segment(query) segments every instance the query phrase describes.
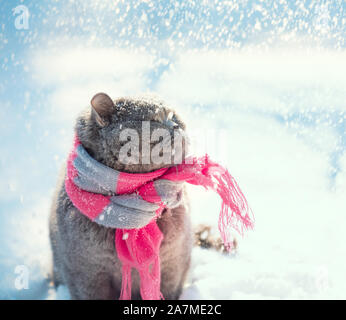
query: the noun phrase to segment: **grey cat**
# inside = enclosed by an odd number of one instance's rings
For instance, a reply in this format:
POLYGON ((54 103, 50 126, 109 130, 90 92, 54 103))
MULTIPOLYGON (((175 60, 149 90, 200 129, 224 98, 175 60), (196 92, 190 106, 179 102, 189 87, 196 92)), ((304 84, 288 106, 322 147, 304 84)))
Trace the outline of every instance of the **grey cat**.
MULTIPOLYGON (((52 204, 49 224, 51 245, 53 253, 53 277, 56 285, 61 284, 67 285, 72 299, 119 299, 121 286, 121 265, 115 249, 115 229, 102 226, 90 220, 85 216, 73 205, 66 192, 64 182, 66 171, 65 166, 62 170, 52 204)), ((126 128, 136 129, 142 142, 141 127, 142 121, 150 121, 150 131, 163 127, 171 132, 178 127, 181 131, 185 131, 185 125, 177 114, 161 101, 148 98, 121 98, 114 101, 103 92, 94 96, 91 102, 91 106, 78 117, 75 128, 80 141, 91 157, 105 165, 116 170, 132 173, 141 173, 150 172, 169 165, 151 163, 147 164, 124 164, 119 159, 119 151, 124 142, 120 142, 119 135, 120 130, 126 128)), ((184 188, 179 206, 170 209, 166 208, 163 212, 157 223, 164 236, 160 249, 161 271, 161 291, 165 299, 179 299, 190 264, 193 237, 190 220, 188 199, 184 188)), ((137 271, 132 269, 132 299, 140 299, 139 282, 139 276, 137 271)), ((187 140, 183 139, 183 151, 187 140)), ((176 150, 172 147, 172 158, 176 150)), ((150 149, 155 146, 151 142, 150 149)))

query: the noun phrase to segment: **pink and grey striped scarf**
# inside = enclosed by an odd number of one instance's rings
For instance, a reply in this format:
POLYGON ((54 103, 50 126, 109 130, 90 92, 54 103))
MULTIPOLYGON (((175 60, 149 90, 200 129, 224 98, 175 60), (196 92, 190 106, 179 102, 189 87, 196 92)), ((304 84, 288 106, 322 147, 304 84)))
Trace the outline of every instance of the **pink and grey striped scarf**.
POLYGON ((164 208, 173 208, 180 205, 183 182, 204 187, 218 193, 222 200, 222 204, 218 224, 222 239, 226 248, 230 249, 232 245, 232 240, 228 231, 231 226, 242 234, 244 229, 253 228, 253 218, 252 213, 242 192, 234 179, 227 170, 218 164, 211 161, 207 155, 200 158, 188 158, 181 164, 148 173, 131 174, 117 171, 100 163, 90 156, 76 136, 73 149, 69 156, 67 164, 67 173, 65 181, 65 189, 75 207, 83 214, 98 224, 115 229, 115 243, 117 254, 122 264, 122 285, 120 299, 131 299, 131 269, 136 267, 140 276, 140 291, 142 299, 147 300, 163 299, 160 289, 160 268, 159 251, 163 235, 156 223, 156 219, 160 216, 164 208))

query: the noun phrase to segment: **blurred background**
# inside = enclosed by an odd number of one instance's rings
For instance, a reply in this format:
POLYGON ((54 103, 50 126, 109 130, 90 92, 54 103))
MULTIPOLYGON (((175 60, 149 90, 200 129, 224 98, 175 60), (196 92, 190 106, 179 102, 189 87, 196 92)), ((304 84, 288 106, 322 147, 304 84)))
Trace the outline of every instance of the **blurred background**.
MULTIPOLYGON (((256 228, 243 236, 236 235, 240 247, 235 255, 227 256, 200 249, 194 249, 192 269, 182 299, 345 299, 346 215, 346 1, 284 1, 220 1, 212 0, 190 1, 143 0, 111 1, 20 1, 0 0, 0 249, 0 299, 69 299, 69 294, 64 286, 55 290, 50 281, 51 256, 48 238, 48 219, 50 202, 59 170, 71 146, 75 116, 89 104, 92 96, 101 90, 114 97, 154 92, 182 113, 195 141, 215 159, 226 165, 243 190, 254 212, 256 228)), ((193 223, 210 223, 216 227, 220 203, 218 199, 198 188, 190 188, 193 223)))

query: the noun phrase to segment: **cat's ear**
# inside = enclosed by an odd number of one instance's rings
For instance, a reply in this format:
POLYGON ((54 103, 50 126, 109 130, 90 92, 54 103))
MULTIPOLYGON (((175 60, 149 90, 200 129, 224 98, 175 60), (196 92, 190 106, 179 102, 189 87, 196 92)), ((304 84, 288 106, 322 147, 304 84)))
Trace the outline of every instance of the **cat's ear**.
POLYGON ((103 126, 107 125, 111 116, 114 112, 115 108, 114 102, 112 100, 107 94, 103 93, 97 93, 91 100, 92 112, 97 122, 100 126, 103 126))

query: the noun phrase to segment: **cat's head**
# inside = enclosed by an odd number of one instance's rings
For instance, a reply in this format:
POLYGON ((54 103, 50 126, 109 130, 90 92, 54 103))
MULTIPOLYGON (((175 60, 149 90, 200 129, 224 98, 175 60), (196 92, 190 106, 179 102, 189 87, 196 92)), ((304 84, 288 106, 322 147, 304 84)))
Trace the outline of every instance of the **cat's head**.
POLYGON ((91 100, 91 106, 77 119, 76 132, 81 142, 91 156, 98 161, 116 170, 132 173, 139 173, 150 172, 165 167, 170 167, 180 163, 185 158, 187 142, 184 123, 174 110, 170 108, 162 101, 152 97, 129 98, 125 97, 112 100, 106 93, 98 93, 91 100))

